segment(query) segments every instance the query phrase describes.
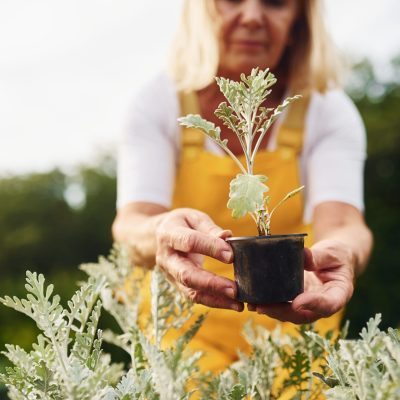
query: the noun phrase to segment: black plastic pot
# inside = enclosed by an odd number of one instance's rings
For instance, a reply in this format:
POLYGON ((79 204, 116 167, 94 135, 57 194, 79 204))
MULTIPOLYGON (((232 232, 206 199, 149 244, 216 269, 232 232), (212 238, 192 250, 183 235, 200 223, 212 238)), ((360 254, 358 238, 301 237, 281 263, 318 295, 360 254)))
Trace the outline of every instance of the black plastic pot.
POLYGON ((234 255, 234 269, 235 277, 238 287, 238 300, 243 302, 257 304, 265 304, 291 301, 298 295, 304 291, 304 238, 307 234, 292 234, 288 235, 278 235, 228 238, 227 242, 232 246, 234 255))

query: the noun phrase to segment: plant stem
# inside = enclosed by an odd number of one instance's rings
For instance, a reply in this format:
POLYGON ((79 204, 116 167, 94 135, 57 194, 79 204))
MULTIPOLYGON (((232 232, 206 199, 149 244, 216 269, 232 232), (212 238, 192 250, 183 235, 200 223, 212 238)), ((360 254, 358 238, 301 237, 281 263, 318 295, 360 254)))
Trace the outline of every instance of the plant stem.
POLYGON ((251 156, 251 162, 254 163, 254 160, 257 152, 265 135, 268 131, 272 123, 275 119, 271 118, 274 116, 271 116, 265 126, 257 141, 254 149, 251 156))
POLYGON ((250 173, 251 165, 251 161, 249 157, 249 155, 246 148, 246 144, 243 141, 242 137, 238 135, 239 142, 240 142, 246 159, 246 163, 248 170, 249 175, 250 173))
MULTIPOLYGON (((61 367, 65 375, 64 378, 67 381, 64 383, 68 384, 68 373, 65 362, 64 358, 63 353, 59 347, 53 331, 52 332, 52 328, 50 325, 50 333, 51 331, 50 338, 52 343, 55 349, 58 356, 61 367)), ((48 316, 49 320, 51 319, 48 316)))
POLYGON ((247 161, 248 155, 247 156, 246 146, 244 142, 243 141, 241 133, 237 130, 236 126, 230 122, 229 118, 227 121, 229 122, 229 127, 236 135, 241 145, 243 152, 244 153, 246 157, 246 161, 247 161))
MULTIPOLYGON (((220 145, 223 149, 236 163, 245 176, 248 173, 245 168, 244 168, 242 164, 238 159, 227 146, 222 146, 220 145)), ((216 142, 219 144, 221 143, 216 142)))
POLYGON ((247 166, 248 172, 249 174, 253 174, 253 167, 252 169, 253 164, 251 156, 252 151, 253 127, 252 120, 251 122, 252 116, 250 112, 250 115, 246 115, 247 132, 246 139, 247 146, 246 157, 247 166))
MULTIPOLYGON (((38 296, 38 300, 45 305, 44 311, 42 314, 47 325, 42 324, 42 329, 46 336, 49 337, 58 357, 62 370, 64 374, 65 383, 68 384, 68 372, 65 361, 64 356, 68 358, 68 342, 64 343, 67 346, 63 349, 60 349, 57 341, 55 332, 53 330, 53 323, 49 309, 49 305, 48 300, 42 293, 42 288, 35 283, 37 282, 32 282, 32 284, 40 295, 38 296)), ((61 319, 65 322, 63 315, 61 319)), ((63 329, 62 324, 59 329, 63 329)))
MULTIPOLYGON (((358 370, 357 367, 356 363, 354 359, 353 354, 348 348, 346 343, 346 346, 345 346, 349 356, 349 362, 353 369, 355 379, 357 383, 359 389, 359 393, 358 394, 360 398, 360 400, 365 400, 366 398, 365 394, 364 393, 363 383, 358 370)), ((357 393, 356 389, 354 391, 357 393)))
POLYGON ((256 135, 256 134, 260 129, 262 124, 266 119, 267 118, 262 118, 264 119, 260 119, 255 125, 254 130, 254 135, 256 135))

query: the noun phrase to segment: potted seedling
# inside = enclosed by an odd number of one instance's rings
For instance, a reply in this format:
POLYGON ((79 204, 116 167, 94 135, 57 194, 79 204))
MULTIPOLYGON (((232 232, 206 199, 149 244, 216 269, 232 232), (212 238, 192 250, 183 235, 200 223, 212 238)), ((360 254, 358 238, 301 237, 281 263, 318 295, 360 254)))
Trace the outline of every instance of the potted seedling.
POLYGON ((304 233, 284 235, 271 235, 270 228, 272 216, 280 205, 303 189, 303 186, 295 189, 289 193, 273 207, 269 207, 270 197, 266 193, 270 190, 266 184, 267 177, 263 175, 254 175, 253 168, 256 154, 264 137, 273 123, 289 104, 301 96, 288 97, 276 109, 263 107, 265 100, 271 92, 271 88, 277 81, 275 77, 268 69, 264 71, 255 68, 248 77, 242 74, 240 82, 222 78, 216 78, 217 84, 228 102, 221 102, 214 114, 231 130, 237 135, 245 156, 246 164, 241 163, 229 148, 227 139, 221 140, 221 128, 197 115, 191 114, 178 119, 181 125, 191 128, 199 129, 215 142, 234 160, 241 172, 230 183, 230 192, 227 207, 232 210, 232 217, 237 218, 250 214, 257 226, 259 236, 235 237, 227 239, 233 248, 235 277, 238 287, 238 300, 255 304, 262 304, 291 301, 304 290, 304 233))

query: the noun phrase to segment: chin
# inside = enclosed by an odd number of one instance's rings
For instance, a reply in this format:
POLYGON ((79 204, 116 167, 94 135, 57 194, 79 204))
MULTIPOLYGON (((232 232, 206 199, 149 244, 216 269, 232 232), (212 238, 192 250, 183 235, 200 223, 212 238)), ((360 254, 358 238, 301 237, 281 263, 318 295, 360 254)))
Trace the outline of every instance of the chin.
POLYGON ((249 75, 252 69, 257 67, 264 70, 269 67, 272 71, 275 66, 270 64, 265 58, 254 57, 250 57, 246 54, 245 56, 239 57, 233 60, 231 59, 221 65, 222 69, 226 71, 231 75, 239 75, 242 73, 249 75))
POLYGON ((264 70, 267 68, 271 68, 266 64, 261 62, 247 63, 239 63, 226 70, 229 71, 230 74, 239 76, 242 72, 246 75, 250 75, 252 69, 257 67, 260 69, 264 70))

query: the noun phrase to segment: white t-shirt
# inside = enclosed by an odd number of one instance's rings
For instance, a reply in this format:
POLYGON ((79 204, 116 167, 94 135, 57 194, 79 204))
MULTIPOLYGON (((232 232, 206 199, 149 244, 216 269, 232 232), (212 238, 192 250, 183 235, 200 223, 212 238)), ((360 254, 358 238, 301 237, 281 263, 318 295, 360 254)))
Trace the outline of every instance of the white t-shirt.
MULTIPOLYGON (((130 110, 129 123, 122 136, 119 144, 117 188, 117 208, 135 201, 149 202, 171 207, 175 176, 180 154, 180 142, 181 129, 176 120, 180 115, 180 107, 177 92, 172 81, 165 72, 146 84, 138 93, 130 110)), ((364 207, 363 200, 363 169, 366 156, 366 141, 364 125, 356 108, 343 90, 330 90, 323 94, 316 92, 312 94, 305 122, 305 133, 303 150, 299 158, 302 182, 305 186, 305 206, 304 221, 310 222, 313 208, 318 204, 325 201, 338 201, 350 204, 362 211, 364 207)), ((268 146, 271 151, 276 147, 276 133, 286 114, 282 114, 271 135, 268 146)), ((217 154, 224 152, 209 138, 206 142, 206 149, 217 154)))

